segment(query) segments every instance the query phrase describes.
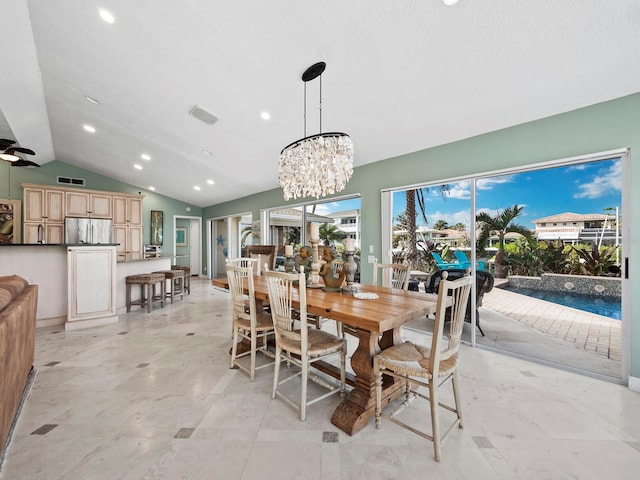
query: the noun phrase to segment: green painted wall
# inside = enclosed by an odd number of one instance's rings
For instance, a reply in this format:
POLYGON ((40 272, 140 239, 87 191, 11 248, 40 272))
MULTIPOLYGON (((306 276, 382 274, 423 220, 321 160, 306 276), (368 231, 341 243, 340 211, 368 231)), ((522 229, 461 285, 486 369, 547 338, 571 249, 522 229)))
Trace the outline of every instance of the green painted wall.
MULTIPOLYGON (((593 153, 625 147, 630 148, 632 153, 640 150, 640 92, 632 95, 547 118, 413 153, 356 168, 352 179, 343 194, 360 193, 362 197, 362 245, 374 245, 376 257, 381 258, 381 219, 380 190, 425 182, 435 182, 444 179, 593 153)), ((205 208, 203 213, 205 219, 249 212, 258 220, 260 209, 285 205, 281 190, 276 189, 205 208)), ((640 205, 640 190, 634 187, 640 184, 640 172, 631 161, 630 211, 622 214, 632 230, 628 244, 631 280, 640 264, 640 260, 633 258, 633 252, 640 251, 640 209, 634 206, 640 205)), ((630 286, 631 292, 630 336, 631 350, 631 375, 640 378, 640 285, 632 282, 630 286)), ((363 278, 371 278, 371 267, 363 262, 363 278)))
POLYGON ((169 254, 173 253, 174 237, 172 232, 174 215, 185 215, 202 216, 203 208, 189 204, 103 176, 59 161, 51 161, 38 168, 11 168, 7 162, 0 162, 0 198, 7 198, 9 194, 8 187, 9 169, 10 167, 10 191, 12 199, 23 199, 21 183, 31 183, 47 185, 57 185, 57 176, 65 176, 86 179, 86 186, 81 188, 144 195, 143 208, 143 243, 147 244, 151 242, 150 224, 151 218, 151 210, 159 210, 164 212, 164 223, 163 253, 169 254), (190 212, 185 211, 187 207, 191 208, 190 212))

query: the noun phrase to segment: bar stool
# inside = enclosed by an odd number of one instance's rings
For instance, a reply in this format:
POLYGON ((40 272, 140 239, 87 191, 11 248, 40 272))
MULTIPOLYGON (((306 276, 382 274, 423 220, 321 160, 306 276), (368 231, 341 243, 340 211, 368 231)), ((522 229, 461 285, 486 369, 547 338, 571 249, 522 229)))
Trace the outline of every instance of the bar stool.
POLYGON ((146 305, 148 314, 154 301, 161 301, 161 307, 164 307, 165 295, 165 276, 157 273, 143 274, 131 275, 126 277, 126 303, 127 313, 131 311, 131 306, 138 305, 144 308, 146 305), (141 289, 141 299, 133 301, 131 299, 131 290, 133 285, 140 285, 141 289), (155 285, 160 283, 160 295, 155 295, 155 285))
MULTIPOLYGON (((171 299, 171 304, 174 304, 174 300, 175 296, 180 295, 181 299, 184 299, 184 284, 185 272, 182 270, 166 270, 162 271, 157 271, 152 273, 164 274, 164 280, 169 280, 169 289, 165 292, 166 297, 171 299)), ((164 281, 163 284, 164 287, 164 281)))
POLYGON ((184 271, 185 276, 184 277, 184 289, 190 296, 190 285, 191 271, 190 267, 186 266, 176 265, 172 265, 170 270, 180 270, 184 271))

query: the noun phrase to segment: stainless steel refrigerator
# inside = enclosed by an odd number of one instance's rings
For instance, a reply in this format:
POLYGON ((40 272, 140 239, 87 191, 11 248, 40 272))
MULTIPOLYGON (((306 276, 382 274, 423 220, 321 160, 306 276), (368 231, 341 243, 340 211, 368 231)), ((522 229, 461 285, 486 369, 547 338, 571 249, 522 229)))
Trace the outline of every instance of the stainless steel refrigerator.
POLYGON ((104 244, 113 243, 113 229, 112 220, 108 219, 79 218, 65 217, 65 243, 70 244, 104 244))

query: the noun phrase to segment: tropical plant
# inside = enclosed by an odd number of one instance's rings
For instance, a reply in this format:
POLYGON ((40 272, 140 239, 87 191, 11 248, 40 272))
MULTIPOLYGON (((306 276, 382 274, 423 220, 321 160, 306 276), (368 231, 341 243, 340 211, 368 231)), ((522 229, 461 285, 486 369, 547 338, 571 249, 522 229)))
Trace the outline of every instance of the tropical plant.
POLYGON ((406 211, 398 214, 395 220, 395 230, 406 230, 409 222, 408 222, 406 214, 406 211))
POLYGON ((336 242, 342 241, 347 235, 342 231, 334 224, 321 224, 319 228, 319 235, 321 240, 323 240, 324 245, 329 246, 336 242))
POLYGON ((449 227, 448 223, 444 220, 438 220, 433 226, 434 229, 439 230, 443 230, 449 228, 449 227))
POLYGON ((559 241, 549 242, 540 241, 536 242, 530 242, 525 239, 521 238, 505 246, 505 252, 507 255, 511 275, 539 276, 543 273, 566 273, 567 256, 564 252, 565 248, 559 241))
POLYGON ((616 250, 619 248, 615 246, 607 246, 599 248, 597 245, 592 245, 590 249, 579 246, 570 245, 570 247, 575 256, 570 263, 570 269, 569 273, 596 276, 604 276, 609 275, 612 270, 616 265, 616 250))
POLYGON ((524 226, 514 223, 514 220, 523 212, 523 207, 516 204, 503 210, 498 212, 494 217, 485 212, 478 213, 475 220, 480 223, 481 232, 478 239, 478 250, 483 251, 492 235, 498 235, 498 249, 495 260, 495 276, 498 278, 506 278, 507 266, 505 256, 505 237, 507 233, 519 233, 529 242, 534 242, 532 232, 524 226))

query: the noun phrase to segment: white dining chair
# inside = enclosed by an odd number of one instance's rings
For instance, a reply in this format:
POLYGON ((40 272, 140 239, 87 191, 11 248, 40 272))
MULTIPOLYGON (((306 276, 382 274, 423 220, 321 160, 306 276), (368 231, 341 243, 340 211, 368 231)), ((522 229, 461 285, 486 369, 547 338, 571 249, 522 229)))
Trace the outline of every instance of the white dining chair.
POLYGON ((346 341, 329 333, 309 326, 307 316, 306 286, 304 273, 289 273, 268 271, 264 273, 266 279, 275 331, 276 349, 272 398, 280 398, 299 411, 301 421, 306 420, 306 407, 338 392, 344 396, 346 373, 346 341), (337 386, 310 372, 315 362, 323 360, 332 355, 340 355, 340 385, 337 386), (301 385, 300 400, 296 401, 285 395, 279 386, 301 376, 301 385), (310 400, 307 397, 307 385, 309 379, 322 386, 327 388, 328 392, 319 395, 310 400), (280 366, 283 359, 301 369, 296 373, 280 381, 280 366), (299 306, 294 309, 294 297, 298 298, 299 306))
POLYGON ((471 290, 473 279, 469 276, 449 281, 444 273, 439 285, 434 328, 430 346, 407 342, 387 348, 374 358, 374 367, 376 398, 375 416, 377 429, 381 427, 381 418, 387 419, 433 442, 435 460, 440 461, 441 444, 455 425, 462 429, 462 413, 458 379, 459 349, 467 305, 471 290), (409 401, 413 398, 420 398, 429 401, 431 421, 431 434, 400 420, 399 413, 409 406, 409 401), (382 391, 383 375, 387 375, 404 382, 405 400, 392 412, 385 413, 382 409, 382 391), (454 406, 443 403, 439 398, 438 389, 449 381, 451 380, 454 402, 454 406), (455 418, 442 435, 440 431, 439 407, 454 413, 455 418), (443 338, 444 326, 449 305, 450 298, 451 324, 447 339, 443 338), (428 396, 421 392, 418 387, 428 388, 428 396))

